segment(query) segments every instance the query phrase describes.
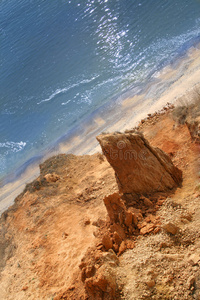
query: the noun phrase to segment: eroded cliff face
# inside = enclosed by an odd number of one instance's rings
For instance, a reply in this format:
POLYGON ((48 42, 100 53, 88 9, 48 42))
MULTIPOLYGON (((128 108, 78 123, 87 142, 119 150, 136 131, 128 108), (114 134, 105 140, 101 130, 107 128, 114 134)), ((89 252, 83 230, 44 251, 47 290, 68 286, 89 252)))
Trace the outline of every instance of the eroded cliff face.
POLYGON ((199 205, 200 195, 199 179, 200 159, 199 145, 193 142, 186 123, 178 124, 173 120, 170 110, 166 109, 159 113, 155 113, 140 124, 139 129, 142 134, 134 130, 121 134, 102 135, 101 140, 106 157, 113 165, 113 169, 101 153, 90 156, 59 155, 49 159, 40 166, 40 176, 26 187, 23 193, 16 198, 15 205, 2 215, 0 236, 2 248, 0 252, 1 263, 0 294, 2 299, 39 300, 47 299, 52 300, 98 300, 104 299, 110 300, 169 299, 198 299, 200 292, 200 232, 200 209, 199 205), (180 168, 183 172, 183 181, 181 187, 177 188, 181 183, 182 178, 180 168), (117 186, 114 172, 119 178, 117 186))
POLYGON ((120 193, 122 193, 126 196, 139 197, 142 195, 148 196, 158 192, 166 192, 180 185, 182 181, 182 172, 178 168, 174 166, 169 156, 160 149, 151 146, 141 133, 130 132, 126 133, 104 134, 98 136, 97 139, 101 146, 103 153, 114 170, 120 193))

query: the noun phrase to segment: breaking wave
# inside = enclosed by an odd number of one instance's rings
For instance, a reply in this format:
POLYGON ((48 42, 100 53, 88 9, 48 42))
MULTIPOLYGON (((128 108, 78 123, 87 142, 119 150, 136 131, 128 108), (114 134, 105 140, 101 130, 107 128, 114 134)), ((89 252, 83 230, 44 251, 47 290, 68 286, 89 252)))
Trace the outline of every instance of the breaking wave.
POLYGON ((57 96, 61 94, 63 94, 74 88, 75 88, 82 84, 86 84, 91 82, 99 77, 99 75, 98 75, 96 76, 95 76, 90 79, 86 79, 74 84, 70 85, 67 87, 60 89, 56 89, 56 91, 51 94, 48 98, 44 99, 37 103, 37 104, 41 104, 41 103, 50 101, 56 97, 57 96))
POLYGON ((10 152, 18 152, 22 150, 23 150, 26 145, 26 142, 21 142, 23 141, 17 142, 11 142, 13 141, 9 142, 0 143, 0 151, 4 150, 4 154, 8 154, 10 152))

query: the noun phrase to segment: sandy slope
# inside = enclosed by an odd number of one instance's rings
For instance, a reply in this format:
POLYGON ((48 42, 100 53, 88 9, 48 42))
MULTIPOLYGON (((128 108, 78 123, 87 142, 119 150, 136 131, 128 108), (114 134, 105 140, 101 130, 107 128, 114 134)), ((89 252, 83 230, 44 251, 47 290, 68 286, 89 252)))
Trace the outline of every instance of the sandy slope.
POLYGON ((52 295, 64 287, 68 287, 73 274, 76 271, 78 264, 89 246, 94 245, 95 239, 93 232, 97 227, 91 224, 99 219, 97 218, 106 218, 106 212, 101 200, 104 194, 110 193, 116 189, 116 184, 114 179, 113 172, 106 161, 98 154, 92 156, 78 157, 72 156, 68 159, 65 155, 52 159, 50 164, 56 171, 59 177, 59 181, 50 183, 46 186, 37 191, 30 189, 19 197, 14 211, 8 212, 5 225, 3 221, 3 227, 6 232, 6 239, 10 240, 16 249, 11 249, 14 256, 9 259, 6 267, 2 273, 1 280, 1 293, 3 299, 25 299, 29 298, 32 299, 51 299, 52 295), (58 167, 54 165, 59 160, 58 167))

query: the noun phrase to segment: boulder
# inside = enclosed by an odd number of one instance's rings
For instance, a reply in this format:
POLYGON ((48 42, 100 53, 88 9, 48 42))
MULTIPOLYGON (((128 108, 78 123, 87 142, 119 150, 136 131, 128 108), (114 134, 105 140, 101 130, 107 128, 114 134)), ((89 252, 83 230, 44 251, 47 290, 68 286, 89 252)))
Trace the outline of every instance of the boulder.
POLYGON ((157 192, 166 192, 180 185, 182 181, 182 172, 176 167, 173 164, 170 157, 160 149, 151 146, 141 133, 125 132, 127 133, 102 134, 96 137, 101 146, 103 153, 114 170, 119 189, 119 192, 125 195, 136 195, 138 196, 143 195, 147 196, 157 192))
POLYGON ((106 250, 108 250, 112 248, 113 247, 113 243, 111 238, 110 237, 108 233, 104 235, 102 239, 102 243, 106 250))
POLYGON ((179 228, 174 224, 170 222, 169 222, 163 226, 163 229, 167 232, 173 235, 175 235, 179 230, 179 228))

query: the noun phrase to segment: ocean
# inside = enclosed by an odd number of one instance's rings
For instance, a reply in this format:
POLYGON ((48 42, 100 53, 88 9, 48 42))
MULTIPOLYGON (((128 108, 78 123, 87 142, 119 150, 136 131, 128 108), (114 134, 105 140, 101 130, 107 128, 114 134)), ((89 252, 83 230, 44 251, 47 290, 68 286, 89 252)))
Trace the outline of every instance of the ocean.
POLYGON ((196 47, 200 41, 200 0, 169 0, 165 1, 157 0, 59 0, 55 1, 39 0, 1 0, 1 15, 0 26, 1 36, 0 51, 1 55, 0 60, 1 67, 0 80, 0 180, 1 186, 14 180, 26 170, 27 166, 36 161, 40 162, 45 156, 56 150, 60 142, 66 141, 76 134, 100 112, 105 117, 104 121, 106 126, 108 112, 129 95, 133 96, 143 93, 147 86, 155 81, 159 72, 168 66, 176 67, 177 62, 186 56, 189 49, 196 47))

